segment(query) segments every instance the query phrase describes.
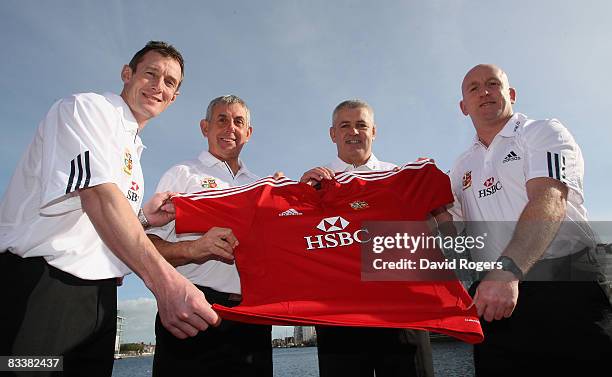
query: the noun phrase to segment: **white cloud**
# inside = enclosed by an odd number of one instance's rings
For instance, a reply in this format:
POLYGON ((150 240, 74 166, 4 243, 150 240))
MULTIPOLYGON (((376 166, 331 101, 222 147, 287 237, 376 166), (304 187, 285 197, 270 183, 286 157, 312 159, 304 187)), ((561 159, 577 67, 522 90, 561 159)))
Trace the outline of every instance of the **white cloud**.
POLYGON ((272 335, 272 339, 290 337, 294 336, 294 327, 292 326, 273 326, 272 335))
POLYGON ((119 315, 125 317, 124 331, 122 337, 122 343, 143 342, 147 343, 151 342, 155 343, 155 334, 154 330, 155 316, 157 311, 156 300, 152 298, 146 298, 142 297, 136 299, 122 300, 118 302, 119 315))

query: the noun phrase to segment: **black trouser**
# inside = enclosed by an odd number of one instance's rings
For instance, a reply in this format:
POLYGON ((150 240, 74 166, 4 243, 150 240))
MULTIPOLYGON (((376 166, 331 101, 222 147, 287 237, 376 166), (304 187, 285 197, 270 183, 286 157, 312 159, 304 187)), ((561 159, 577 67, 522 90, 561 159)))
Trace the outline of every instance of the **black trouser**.
POLYGON ((94 280, 83 280, 47 264, 43 257, 24 258, 5 252, 0 255, 0 301, 2 305, 0 312, 0 355, 29 356, 63 356, 64 372, 28 372, 35 376, 112 376, 114 346, 116 329, 116 279, 94 280))
POLYGON ((431 347, 427 332, 404 329, 377 328, 332 327, 316 326, 317 336, 319 371, 321 377, 342 376, 355 376, 372 377, 376 372, 376 377, 402 376, 433 376, 433 368, 431 356, 431 347))
MULTIPOLYGON (((156 319, 155 329, 156 333, 156 349, 153 365, 153 376, 179 376, 183 377, 194 376, 262 376, 271 377, 273 373, 271 339, 271 326, 247 324, 225 320, 217 327, 211 327, 193 337, 182 340, 174 337, 161 323, 158 315, 156 319)), ((230 307, 236 306, 240 302, 230 300, 230 295, 196 285, 199 289, 203 291, 209 303, 216 303, 230 307)))
MULTIPOLYGON (((539 262, 533 269, 534 274, 525 276, 527 280, 533 277, 540 279, 543 271, 560 271, 564 273, 548 275, 558 281, 523 281, 519 285, 518 302, 511 317, 497 321, 487 322, 481 318, 482 327, 485 337, 484 342, 474 346, 474 356, 476 376, 520 376, 535 375, 538 370, 545 370, 547 375, 580 375, 588 376, 610 370, 610 360, 612 360, 612 308, 603 290, 596 281, 559 281, 568 276, 567 272, 575 268, 557 268, 566 263, 561 259, 556 260, 539 262)), ((580 280, 584 280, 585 269, 571 273, 573 277, 580 273, 580 280)), ((473 296, 478 283, 471 287, 470 292, 473 296)), ((596 272, 592 278, 599 277, 596 272)))

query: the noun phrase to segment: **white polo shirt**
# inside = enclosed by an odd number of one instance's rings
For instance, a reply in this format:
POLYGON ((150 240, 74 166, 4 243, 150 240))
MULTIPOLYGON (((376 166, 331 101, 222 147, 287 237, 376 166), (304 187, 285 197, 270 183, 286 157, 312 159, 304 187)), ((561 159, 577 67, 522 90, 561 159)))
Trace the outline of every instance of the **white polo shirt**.
MULTIPOLYGON (((168 191, 190 193, 211 189, 223 189, 252 183, 259 178, 248 170, 243 162, 239 160, 240 169, 235 176, 227 163, 218 159, 207 151, 203 151, 197 159, 185 161, 172 167, 162 176, 156 190, 157 192, 168 191)), ((221 292, 234 293, 241 293, 239 276, 235 264, 230 264, 215 260, 211 260, 201 264, 188 264, 175 268, 194 284, 211 288, 221 292)), ((201 234, 184 234, 176 235, 175 230, 175 222, 173 221, 164 226, 150 229, 146 232, 155 235, 167 241, 173 242, 198 239, 201 234)))
POLYGON ((9 251, 22 257, 44 257, 50 265, 83 279, 103 279, 123 276, 131 271, 102 241, 82 208, 78 190, 106 183, 114 183, 125 195, 136 214, 139 210, 144 192, 143 176, 140 165, 140 157, 143 146, 137 133, 138 125, 128 106, 120 96, 110 93, 103 94, 83 93, 59 100, 51 108, 41 123, 32 142, 19 163, 0 204, 0 252, 9 251))
POLYGON ((378 160, 376 156, 373 153, 368 160, 364 165, 357 166, 347 163, 338 157, 327 166, 335 172, 360 171, 391 170, 398 166, 395 164, 378 160))
POLYGON ((583 185, 584 163, 580 149, 567 129, 557 119, 543 120, 530 120, 523 114, 515 113, 487 148, 475 137, 473 145, 457 159, 450 173, 452 188, 455 198, 455 203, 452 212, 456 220, 467 222, 468 231, 475 235, 486 233, 486 250, 473 252, 473 260, 496 260, 510 241, 516 222, 528 201, 526 187, 526 182, 536 177, 547 177, 559 180, 569 187, 566 216, 562 226, 543 258, 551 258, 564 256, 580 250, 586 246, 594 246, 594 237, 590 228, 587 224, 586 210, 584 206, 583 185))

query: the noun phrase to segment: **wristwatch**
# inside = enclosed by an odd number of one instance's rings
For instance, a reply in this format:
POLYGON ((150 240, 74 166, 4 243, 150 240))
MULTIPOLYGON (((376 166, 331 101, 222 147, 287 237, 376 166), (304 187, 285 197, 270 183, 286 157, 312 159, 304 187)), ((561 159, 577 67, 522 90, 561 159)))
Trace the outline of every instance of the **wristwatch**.
POLYGON ((150 226, 150 224, 144 213, 143 209, 141 208, 140 208, 137 216, 142 226, 145 230, 149 228, 150 226))
POLYGON ((522 271, 510 257, 504 256, 500 256, 496 261, 501 263, 501 270, 510 272, 513 274, 517 277, 519 281, 523 281, 523 273, 522 271))

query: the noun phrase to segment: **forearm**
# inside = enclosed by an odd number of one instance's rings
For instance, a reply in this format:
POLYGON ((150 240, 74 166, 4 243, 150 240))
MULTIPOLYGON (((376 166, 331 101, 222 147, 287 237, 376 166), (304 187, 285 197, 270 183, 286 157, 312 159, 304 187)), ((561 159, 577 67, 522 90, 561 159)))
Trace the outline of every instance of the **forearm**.
POLYGON ((543 255, 556 235, 565 216, 566 204, 564 198, 554 192, 551 191, 530 200, 522 211, 518 221, 512 238, 502 255, 510 257, 525 274, 543 255))
POLYGON ((158 251, 166 260, 169 263, 174 267, 188 264, 193 262, 191 255, 190 248, 194 241, 186 241, 170 242, 162 239, 155 235, 149 234, 148 237, 158 251))
POLYGON ((431 212, 431 213, 435 220, 438 230, 442 236, 449 236, 453 237, 457 235, 457 231, 455 226, 453 222, 453 218, 452 216, 445 207, 441 207, 431 212))
POLYGON ((162 258, 146 235, 140 223, 129 204, 117 187, 113 184, 107 183, 79 191, 83 209, 87 214, 100 237, 109 248, 141 278, 149 289, 155 293, 159 286, 165 281, 171 279, 172 267, 162 258))
POLYGON ((83 210, 86 212, 100 237, 111 250, 137 274, 141 277, 145 284, 155 294, 159 314, 162 324, 176 337, 183 339, 206 329, 210 325, 217 325, 220 319, 206 299, 203 293, 184 277, 177 272, 158 252, 147 236, 128 202, 116 185, 108 183, 79 191, 83 210))

